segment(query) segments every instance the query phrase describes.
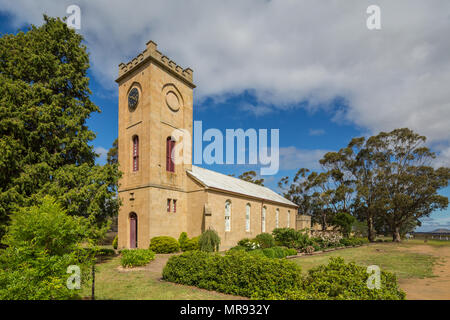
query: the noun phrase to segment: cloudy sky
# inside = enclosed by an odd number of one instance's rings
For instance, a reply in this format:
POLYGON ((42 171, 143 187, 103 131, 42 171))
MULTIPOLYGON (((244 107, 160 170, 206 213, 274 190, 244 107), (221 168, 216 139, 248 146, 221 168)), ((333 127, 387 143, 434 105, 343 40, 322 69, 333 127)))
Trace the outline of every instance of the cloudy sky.
MULTIPOLYGON (((401 127, 408 127, 428 137, 428 145, 439 154, 435 164, 450 166, 450 2, 446 0, 403 0, 390 1, 340 0, 222 1, 122 1, 0 0, 0 32, 13 33, 32 24, 41 25, 43 12, 53 16, 65 16, 67 7, 73 3, 81 7, 81 30, 91 57, 92 99, 102 108, 102 114, 92 116, 89 124, 98 135, 93 145, 103 156, 117 135, 117 88, 114 80, 118 73, 118 64, 129 60, 145 48, 145 43, 150 39, 158 43, 158 49, 182 66, 193 68, 195 84, 194 119, 203 121, 203 128, 280 128, 281 172, 277 175, 266 179, 268 185, 274 187, 281 176, 293 174, 298 167, 317 168, 317 160, 326 152, 344 147, 352 137, 372 134, 401 127), (381 30, 367 30, 367 7, 373 3, 381 7, 381 30)), ((425 230, 450 226, 450 211, 435 214, 423 221, 425 230)), ((214 166, 215 170, 238 174, 249 168, 232 166, 214 166)), ((450 192, 447 188, 442 193, 449 196, 450 192)))

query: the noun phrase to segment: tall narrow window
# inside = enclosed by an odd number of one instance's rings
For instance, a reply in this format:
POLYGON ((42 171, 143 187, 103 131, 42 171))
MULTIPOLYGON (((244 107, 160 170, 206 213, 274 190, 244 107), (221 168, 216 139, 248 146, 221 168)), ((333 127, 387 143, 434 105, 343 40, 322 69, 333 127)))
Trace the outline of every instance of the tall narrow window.
POLYGON ((266 214, 266 208, 265 205, 262 209, 261 224, 261 231, 264 232, 265 232, 266 228, 266 222, 265 224, 266 214))
POLYGON ((175 171, 175 167, 174 162, 172 157, 172 153, 174 149, 175 145, 175 140, 172 139, 172 137, 168 137, 166 141, 166 171, 173 172, 175 171))
POLYGON ((276 224, 276 228, 280 227, 279 226, 279 210, 277 207, 276 212, 275 220, 276 224))
POLYGON ((173 212, 176 212, 176 208, 177 200, 175 199, 173 199, 173 212))
POLYGON ((170 212, 171 210, 171 199, 167 199, 167 212, 170 212))
POLYGON ((287 213, 287 228, 290 228, 290 210, 288 210, 287 213))
POLYGON ((250 232, 250 214, 251 208, 250 204, 247 204, 246 207, 246 232, 250 232))
POLYGON ((231 202, 227 200, 225 204, 225 231, 228 232, 231 230, 231 202))
POLYGON ((139 140, 138 136, 133 136, 133 171, 138 171, 139 169, 139 140))

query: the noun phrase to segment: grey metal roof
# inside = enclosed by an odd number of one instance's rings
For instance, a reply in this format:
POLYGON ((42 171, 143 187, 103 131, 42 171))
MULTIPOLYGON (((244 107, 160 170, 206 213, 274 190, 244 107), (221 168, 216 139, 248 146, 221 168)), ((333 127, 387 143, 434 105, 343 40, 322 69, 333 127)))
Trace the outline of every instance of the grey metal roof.
POLYGON ((190 175, 207 187, 213 188, 258 198, 267 200, 292 206, 298 206, 267 187, 262 186, 233 177, 229 176, 213 171, 192 165, 192 171, 187 171, 189 175, 190 175))

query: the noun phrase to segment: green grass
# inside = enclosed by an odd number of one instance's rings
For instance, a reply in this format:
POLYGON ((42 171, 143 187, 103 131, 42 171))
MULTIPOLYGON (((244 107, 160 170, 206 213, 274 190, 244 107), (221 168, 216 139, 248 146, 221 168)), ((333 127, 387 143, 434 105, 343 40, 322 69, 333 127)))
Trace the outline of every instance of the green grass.
POLYGON ((346 262, 354 262, 359 265, 365 266, 374 265, 378 265, 383 270, 393 272, 400 279, 433 277, 432 268, 437 258, 431 255, 418 253, 406 252, 401 250, 402 246, 409 246, 402 244, 385 243, 340 250, 330 252, 314 256, 307 256, 292 260, 302 267, 302 271, 306 273, 308 270, 321 264, 327 264, 330 257, 334 257, 339 256, 345 259, 346 262))
MULTIPOLYGON (((126 300, 130 299, 143 300, 171 300, 175 299, 192 300, 236 299, 240 297, 235 297, 186 286, 179 285, 166 282, 159 280, 160 274, 147 270, 122 272, 117 269, 120 264, 120 257, 113 257, 102 263, 97 264, 95 284, 95 299, 104 300, 102 299, 126 300)), ((91 280, 82 285, 81 294, 82 297, 91 297, 91 280)))

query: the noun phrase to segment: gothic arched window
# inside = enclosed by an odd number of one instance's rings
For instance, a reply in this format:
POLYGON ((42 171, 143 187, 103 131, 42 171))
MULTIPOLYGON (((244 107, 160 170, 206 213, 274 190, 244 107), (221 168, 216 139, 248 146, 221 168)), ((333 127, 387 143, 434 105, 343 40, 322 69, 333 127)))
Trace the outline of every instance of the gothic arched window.
POLYGON ((132 152, 133 156, 133 171, 138 171, 139 169, 139 139, 137 135, 133 136, 133 148, 132 152))

